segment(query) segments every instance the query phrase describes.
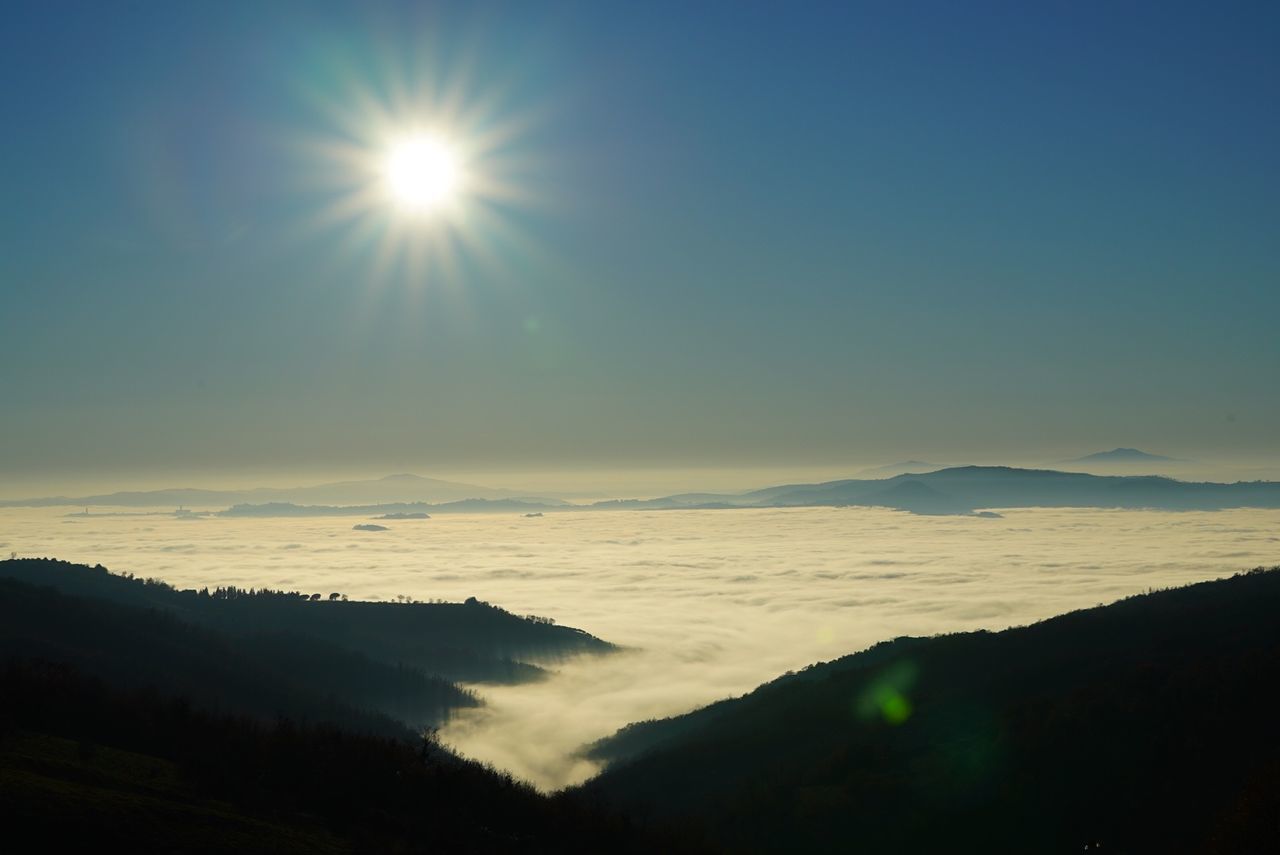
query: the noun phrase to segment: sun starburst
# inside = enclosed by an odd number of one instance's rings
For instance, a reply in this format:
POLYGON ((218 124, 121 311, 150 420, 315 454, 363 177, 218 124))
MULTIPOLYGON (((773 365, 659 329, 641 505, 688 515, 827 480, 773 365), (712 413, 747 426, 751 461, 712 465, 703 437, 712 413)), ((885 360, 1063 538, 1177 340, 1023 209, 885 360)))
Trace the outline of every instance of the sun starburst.
POLYGON ((356 74, 350 69, 370 67, 370 63, 334 62, 341 73, 317 76, 326 84, 308 83, 307 99, 318 108, 329 132, 308 134, 302 142, 310 165, 308 190, 323 195, 304 227, 309 236, 324 235, 335 250, 367 267, 367 278, 446 287, 457 285, 462 259, 493 269, 492 281, 509 281, 510 247, 522 247, 537 255, 537 248, 519 232, 510 213, 536 203, 520 179, 534 159, 522 146, 524 134, 540 121, 540 110, 508 98, 512 86, 494 76, 482 87, 473 79, 474 58, 454 67, 429 69, 418 63, 384 61, 371 64, 384 70, 382 74, 356 74))

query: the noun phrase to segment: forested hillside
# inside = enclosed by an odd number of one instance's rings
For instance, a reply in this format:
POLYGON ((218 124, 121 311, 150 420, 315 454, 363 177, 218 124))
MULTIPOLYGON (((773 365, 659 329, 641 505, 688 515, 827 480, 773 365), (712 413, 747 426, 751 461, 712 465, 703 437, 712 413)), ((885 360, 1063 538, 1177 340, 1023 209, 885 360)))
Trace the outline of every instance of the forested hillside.
POLYGON ((12 662, 0 666, 0 816, 8 841, 25 841, 45 851, 320 853, 356 852, 449 853, 639 853, 696 851, 676 837, 641 826, 607 809, 589 806, 574 796, 545 797, 503 773, 454 757, 428 739, 393 738, 282 718, 271 722, 214 713, 162 691, 117 689, 70 666, 12 662))
POLYGON ((339 591, 316 594, 262 589, 245 590, 230 586, 198 590, 180 590, 157 580, 145 580, 112 573, 100 566, 92 567, 48 559, 15 559, 0 562, 0 577, 54 588, 64 593, 161 611, 183 621, 240 636, 269 632, 310 639, 354 651, 388 664, 405 664, 446 679, 471 682, 519 682, 543 676, 537 663, 551 663, 568 656, 612 652, 613 646, 580 630, 556 625, 548 619, 518 616, 474 599, 461 603, 377 602, 345 601, 339 591))
POLYGON ((397 657, 447 644, 476 662, 529 667, 508 677, 524 679, 541 671, 494 655, 495 650, 554 657, 611 648, 589 635, 539 619, 518 617, 484 604, 372 604, 325 601, 278 591, 178 591, 161 583, 113 575, 102 569, 49 561, 0 561, 0 819, 10 840, 33 840, 51 852, 118 848, 122 851, 243 852, 619 852, 690 851, 682 838, 658 833, 571 794, 550 798, 492 768, 458 758, 435 740, 435 727, 455 709, 480 703, 476 695, 397 657))
POLYGON ((647 816, 682 817, 705 824, 714 839, 733 851, 1069 852, 1100 841, 1111 852, 1264 852, 1274 846, 1280 809, 1280 743, 1274 737, 1280 689, 1280 568, 1133 598, 1016 629, 901 640, 781 678, 744 697, 673 719, 633 726, 594 748, 597 756, 619 760, 584 790, 647 816))

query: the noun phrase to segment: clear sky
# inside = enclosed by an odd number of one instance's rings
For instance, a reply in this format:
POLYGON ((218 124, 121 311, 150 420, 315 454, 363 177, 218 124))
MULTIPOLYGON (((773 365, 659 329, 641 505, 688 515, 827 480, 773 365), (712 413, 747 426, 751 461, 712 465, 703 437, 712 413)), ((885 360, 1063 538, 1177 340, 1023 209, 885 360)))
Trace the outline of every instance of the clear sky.
POLYGON ((483 467, 797 465, 918 458, 1063 456, 1122 445, 1181 455, 1274 455, 1280 442, 1280 8, 1276 3, 530 3, 487 4, 51 2, 9 3, 0 33, 0 170, 0 479, 232 467, 417 469, 483 467), (360 190, 391 132, 441 126, 473 154, 474 190, 449 222, 414 219, 360 190))

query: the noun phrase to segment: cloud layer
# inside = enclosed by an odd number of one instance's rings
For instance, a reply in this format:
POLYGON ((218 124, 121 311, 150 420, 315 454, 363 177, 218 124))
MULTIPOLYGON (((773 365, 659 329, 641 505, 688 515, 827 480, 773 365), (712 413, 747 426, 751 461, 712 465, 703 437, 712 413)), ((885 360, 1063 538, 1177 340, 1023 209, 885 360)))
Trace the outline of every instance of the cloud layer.
POLYGON ((1280 559, 1280 511, 1243 510, 1207 513, 1082 510, 1013 510, 1002 518, 922 517, 878 509, 803 508, 766 510, 558 513, 530 519, 515 515, 449 515, 421 521, 391 521, 386 532, 352 531, 352 519, 176 519, 166 516, 63 517, 58 509, 0 511, 0 549, 26 555, 49 555, 162 578, 180 586, 227 584, 292 588, 371 599, 479 597, 519 613, 540 613, 633 649, 620 655, 556 663, 554 678, 531 687, 479 687, 489 705, 456 718, 442 735, 457 748, 551 789, 578 782, 595 769, 574 755, 580 746, 632 721, 680 712, 721 697, 742 693, 786 670, 852 652, 887 637, 1019 624, 1145 590, 1209 578, 1280 559))

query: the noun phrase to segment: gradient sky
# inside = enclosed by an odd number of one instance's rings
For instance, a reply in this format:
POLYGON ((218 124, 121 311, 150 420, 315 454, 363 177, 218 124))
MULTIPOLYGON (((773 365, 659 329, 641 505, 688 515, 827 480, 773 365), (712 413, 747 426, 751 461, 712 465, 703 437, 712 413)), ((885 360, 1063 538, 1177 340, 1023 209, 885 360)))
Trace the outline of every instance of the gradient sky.
POLYGON ((232 467, 417 469, 466 466, 775 465, 1081 453, 1125 444, 1185 456, 1276 455, 1280 438, 1280 5, 1273 3, 524 3, 493 4, 28 2, 8 5, 0 35, 3 196, 0 206, 0 479, 232 467), (410 125, 433 119, 405 107, 414 91, 452 90, 480 127, 513 131, 488 162, 520 196, 476 201, 476 216, 456 229, 451 267, 420 261, 429 236, 405 232, 381 254, 369 236, 397 225, 376 209, 321 222, 354 177, 316 152, 353 135, 350 118, 374 104, 410 125))

